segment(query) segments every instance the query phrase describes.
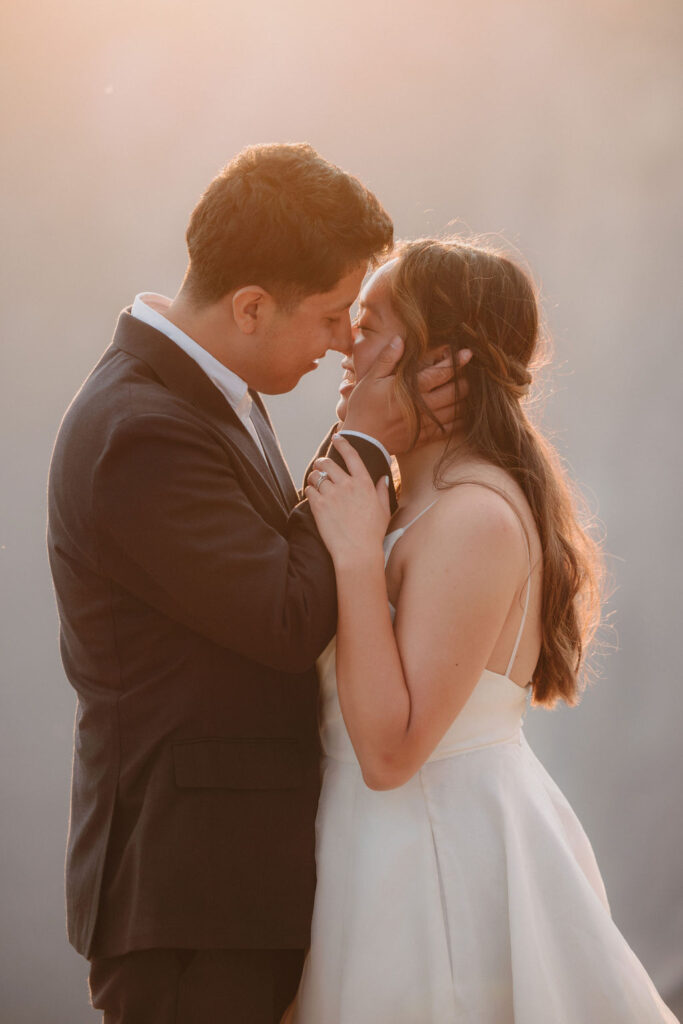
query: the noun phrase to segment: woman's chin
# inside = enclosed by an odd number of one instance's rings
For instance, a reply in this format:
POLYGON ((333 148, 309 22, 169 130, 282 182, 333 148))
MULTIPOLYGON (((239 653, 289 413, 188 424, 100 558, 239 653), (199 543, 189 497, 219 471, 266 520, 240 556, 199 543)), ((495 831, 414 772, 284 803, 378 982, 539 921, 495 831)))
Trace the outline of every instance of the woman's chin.
POLYGON ((338 421, 343 424, 346 417, 348 406, 348 398, 345 396, 340 397, 335 410, 336 416, 338 421))

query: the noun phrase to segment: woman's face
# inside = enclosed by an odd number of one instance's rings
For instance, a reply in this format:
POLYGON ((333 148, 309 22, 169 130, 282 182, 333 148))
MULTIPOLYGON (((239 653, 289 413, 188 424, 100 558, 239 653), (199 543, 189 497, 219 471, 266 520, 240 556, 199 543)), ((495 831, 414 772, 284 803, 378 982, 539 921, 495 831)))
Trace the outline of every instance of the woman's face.
POLYGON ((394 259, 381 266, 368 280, 360 292, 359 301, 359 314, 354 327, 354 337, 352 353, 344 357, 342 363, 345 373, 339 388, 340 396, 335 413, 341 423, 345 419, 349 397, 356 384, 368 371, 382 349, 397 335, 405 338, 405 327, 397 318, 390 303, 390 285, 391 275, 398 261, 394 259))

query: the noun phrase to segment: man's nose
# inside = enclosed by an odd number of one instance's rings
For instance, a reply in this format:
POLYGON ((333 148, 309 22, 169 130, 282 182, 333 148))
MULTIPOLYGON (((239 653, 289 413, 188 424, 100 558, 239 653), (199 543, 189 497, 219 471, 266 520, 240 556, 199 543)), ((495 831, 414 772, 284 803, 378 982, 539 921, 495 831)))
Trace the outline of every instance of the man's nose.
POLYGON ((350 355, 352 351, 353 341, 353 330, 349 313, 341 318, 339 325, 335 333, 335 337, 334 342, 331 347, 335 350, 342 352, 346 355, 350 355))

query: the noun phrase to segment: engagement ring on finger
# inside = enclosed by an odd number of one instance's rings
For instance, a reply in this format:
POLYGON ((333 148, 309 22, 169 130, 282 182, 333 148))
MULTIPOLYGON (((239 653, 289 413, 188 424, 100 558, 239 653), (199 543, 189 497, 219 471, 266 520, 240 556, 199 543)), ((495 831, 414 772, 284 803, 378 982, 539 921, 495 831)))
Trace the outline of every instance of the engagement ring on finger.
POLYGON ((321 471, 317 481, 314 485, 317 491, 320 491, 320 488, 325 479, 326 479, 330 476, 326 471, 321 471))

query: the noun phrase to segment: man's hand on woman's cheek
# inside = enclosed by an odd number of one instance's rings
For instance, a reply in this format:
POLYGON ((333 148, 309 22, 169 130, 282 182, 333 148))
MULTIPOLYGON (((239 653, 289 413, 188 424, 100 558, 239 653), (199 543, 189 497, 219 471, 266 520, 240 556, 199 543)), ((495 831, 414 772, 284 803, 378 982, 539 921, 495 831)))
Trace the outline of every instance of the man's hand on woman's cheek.
MULTIPOLYGON (((449 435, 459 426, 464 426, 464 402, 469 391, 468 382, 463 375, 455 382, 451 355, 449 351, 445 358, 421 370, 417 376, 419 390, 428 409, 435 416, 436 421, 426 414, 422 418, 420 432, 417 442, 418 446, 449 435)), ((472 354, 469 349, 462 349, 457 352, 458 367, 462 368, 470 361, 472 354)))
MULTIPOLYGON (((413 434, 395 395, 395 366, 403 352, 403 339, 396 338, 382 350, 366 375, 358 382, 349 398, 343 428, 365 434, 376 439, 394 456, 413 448, 413 434)), ((419 437, 418 444, 425 443, 450 432, 462 416, 460 405, 467 396, 467 383, 463 378, 455 385, 453 367, 449 351, 446 358, 420 371, 418 375, 418 386, 427 407, 436 418, 437 424, 428 416, 424 417, 419 437)), ((470 350, 464 349, 458 352, 459 367, 464 366, 472 356, 470 350)))

